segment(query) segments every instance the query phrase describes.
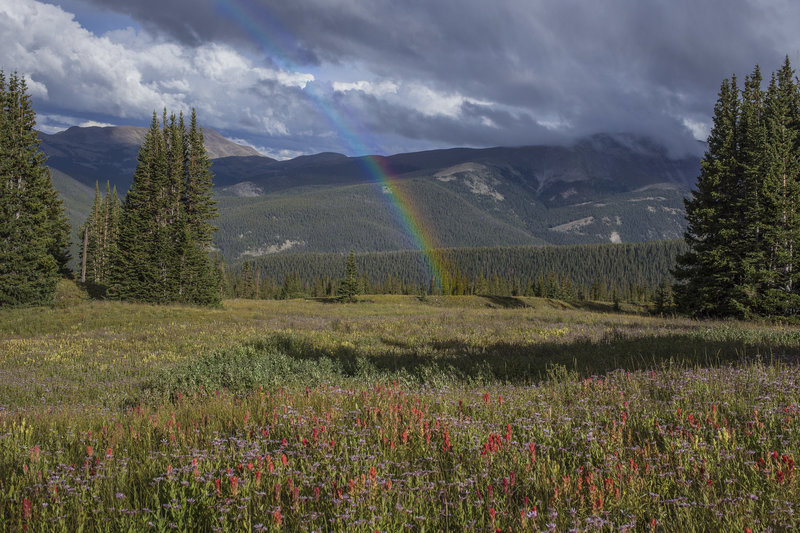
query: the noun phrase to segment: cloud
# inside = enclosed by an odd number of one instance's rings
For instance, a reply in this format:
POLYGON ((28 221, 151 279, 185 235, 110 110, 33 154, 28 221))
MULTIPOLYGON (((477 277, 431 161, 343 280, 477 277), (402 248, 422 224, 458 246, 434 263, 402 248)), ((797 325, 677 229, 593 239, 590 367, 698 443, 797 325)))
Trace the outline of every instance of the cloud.
POLYGON ((397 83, 388 80, 376 83, 362 80, 355 82, 334 82, 333 87, 334 91, 340 92, 357 91, 376 96, 385 96, 391 94, 397 94, 399 87, 397 83))
POLYGON ((44 130, 53 131, 88 121, 80 114, 91 114, 147 122, 154 110, 188 111, 196 106, 203 124, 211 127, 278 136, 289 134, 290 122, 305 126, 303 117, 299 121, 294 116, 313 116, 313 112, 303 113, 305 98, 299 93, 315 78, 311 73, 291 72, 259 65, 227 44, 210 42, 193 47, 127 28, 97 36, 81 26, 72 15, 55 6, 30 0, 0 0, 0 35, 9 46, 0 47, 0 65, 9 70, 19 70, 27 73, 29 91, 44 118, 40 122, 44 130))
POLYGON ((97 36, 80 27, 65 11, 28 0, 0 0, 0 35, 13 45, 0 48, 0 62, 25 61, 25 69, 47 89, 46 99, 62 111, 91 109, 101 100, 104 114, 127 117, 167 105, 174 109, 196 104, 215 127, 254 137, 254 143, 292 151, 351 150, 335 121, 347 121, 369 147, 385 150, 467 144, 476 146, 564 141, 596 132, 630 132, 652 136, 676 152, 697 150, 696 137, 706 134, 720 81, 735 72, 742 76, 759 62, 766 72, 777 67, 786 53, 800 66, 800 34, 796 30, 800 4, 789 0, 674 0, 670 2, 615 0, 601 2, 517 0, 400 3, 392 0, 171 0, 84 0, 102 10, 115 10, 140 24, 141 30, 123 28, 97 36))
POLYGON ((115 126, 115 124, 104 122, 99 122, 92 120, 87 121, 82 122, 77 126, 84 127, 110 127, 115 126))

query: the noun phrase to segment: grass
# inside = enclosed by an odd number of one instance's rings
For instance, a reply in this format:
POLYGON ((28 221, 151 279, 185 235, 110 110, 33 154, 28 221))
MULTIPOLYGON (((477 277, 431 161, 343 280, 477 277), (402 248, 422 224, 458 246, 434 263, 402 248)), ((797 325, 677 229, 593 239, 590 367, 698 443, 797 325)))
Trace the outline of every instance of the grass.
POLYGON ((307 531, 541 530, 791 530, 800 526, 800 485, 793 466, 800 446, 800 329, 772 324, 696 321, 605 312, 600 304, 576 306, 548 300, 472 297, 428 298, 371 296, 356 304, 332 304, 319 301, 226 301, 223 309, 168 307, 74 300, 60 307, 0 311, 0 530, 68 531, 77 530, 293 530, 307 531))

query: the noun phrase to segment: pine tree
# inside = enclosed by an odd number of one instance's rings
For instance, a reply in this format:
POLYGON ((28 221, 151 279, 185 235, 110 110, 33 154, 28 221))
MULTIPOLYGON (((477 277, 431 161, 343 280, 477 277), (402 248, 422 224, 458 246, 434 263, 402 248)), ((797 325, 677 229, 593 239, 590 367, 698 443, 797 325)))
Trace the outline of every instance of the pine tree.
POLYGON ((744 314, 737 301, 737 289, 732 276, 737 260, 729 244, 734 232, 742 229, 735 225, 732 209, 738 194, 737 126, 739 114, 739 98, 736 78, 723 80, 715 108, 714 122, 708 141, 708 149, 701 163, 701 173, 691 199, 685 201, 688 225, 684 238, 690 250, 679 257, 673 274, 677 280, 686 282, 678 287, 681 306, 693 315, 724 314, 744 314))
POLYGON ((351 249, 345 267, 345 274, 340 284, 338 293, 340 298, 345 301, 352 302, 356 301, 356 295, 359 294, 359 274, 355 262, 354 251, 351 249))
POLYGON ((155 113, 140 150, 133 184, 122 207, 118 243, 113 258, 110 294, 117 298, 161 303, 180 302, 216 306, 220 300, 220 284, 222 280, 219 269, 214 266, 208 254, 214 229, 207 220, 216 215, 211 194, 212 180, 209 161, 194 111, 188 133, 182 116, 168 115, 164 109, 161 127, 155 113))
POLYGON ((673 302, 673 298, 671 286, 666 280, 662 280, 656 289, 653 301, 654 305, 654 313, 658 315, 663 315, 670 312, 672 310, 673 302))
POLYGON ((766 281, 763 301, 766 314, 788 315, 797 313, 800 309, 800 297, 797 293, 799 286, 797 256, 800 240, 800 221, 797 210, 800 205, 800 184, 797 177, 800 172, 800 156, 798 140, 798 130, 800 115, 798 108, 798 89, 794 80, 794 73, 787 58, 785 64, 772 78, 766 95, 764 119, 767 139, 767 148, 763 172, 765 205, 765 217, 769 222, 764 229, 764 243, 766 247, 770 275, 766 281))
POLYGON ((782 68, 772 75, 766 92, 761 88, 762 77, 758 67, 746 79, 740 100, 735 83, 724 82, 715 108, 714 125, 709 138, 709 148, 702 163, 698 189, 686 204, 688 224, 685 239, 690 249, 679 258, 674 274, 682 284, 676 286, 676 298, 682 308, 695 315, 732 315, 742 317, 754 315, 797 315, 800 311, 800 265, 798 260, 800 242, 800 89, 787 56, 782 68))
POLYGON ((92 296, 101 297, 105 295, 106 286, 111 276, 111 258, 114 254, 117 247, 117 240, 119 233, 119 201, 115 189, 111 192, 110 184, 107 180, 105 196, 100 195, 99 186, 96 182, 94 202, 90 214, 81 231, 81 235, 85 237, 86 245, 86 250, 80 249, 82 269, 81 281, 85 283, 87 288, 92 296))
POLYGON ((280 299, 290 299, 304 297, 306 293, 305 287, 297 272, 293 272, 286 275, 283 285, 280 292, 280 299))
POLYGON ((740 276, 737 281, 740 287, 741 303, 744 309, 743 315, 758 313, 762 303, 759 298, 764 280, 768 275, 768 263, 763 246, 765 217, 765 202, 763 176, 767 146, 766 129, 764 123, 764 103, 765 95, 761 86, 763 78, 757 65, 752 74, 746 77, 743 91, 738 124, 738 170, 740 182, 739 197, 735 203, 735 209, 740 213, 739 230, 732 238, 738 260, 740 276))
POLYGON ((59 277, 67 272, 69 228, 60 199, 54 188, 44 155, 38 151, 39 141, 35 128, 35 115, 24 78, 13 74, 6 80, 4 73, 0 70, 0 305, 31 305, 51 303, 59 277))
POLYGON ((101 207, 101 200, 98 183, 96 182, 94 199, 89 216, 81 231, 81 235, 85 235, 87 243, 85 257, 82 249, 80 253, 82 264, 85 264, 86 276, 85 281, 91 284, 98 283, 99 279, 101 238, 100 234, 99 223, 101 207))

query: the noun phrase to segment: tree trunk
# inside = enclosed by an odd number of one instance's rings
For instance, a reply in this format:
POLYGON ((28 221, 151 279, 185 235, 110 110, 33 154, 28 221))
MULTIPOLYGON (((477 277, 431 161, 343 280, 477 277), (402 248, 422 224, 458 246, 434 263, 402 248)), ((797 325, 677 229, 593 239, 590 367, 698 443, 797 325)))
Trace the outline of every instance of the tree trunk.
POLYGON ((87 259, 88 237, 88 224, 84 230, 84 235, 83 250, 82 259, 81 278, 81 282, 85 284, 86 278, 86 265, 87 259))

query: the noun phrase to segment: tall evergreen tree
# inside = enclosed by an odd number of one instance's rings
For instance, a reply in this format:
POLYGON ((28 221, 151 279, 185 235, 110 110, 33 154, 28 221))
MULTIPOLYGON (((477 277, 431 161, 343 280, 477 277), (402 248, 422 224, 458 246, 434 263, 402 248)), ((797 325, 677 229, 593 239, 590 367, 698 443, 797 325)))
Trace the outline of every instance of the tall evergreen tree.
POLYGON ((740 97, 733 82, 724 81, 715 110, 714 125, 709 138, 709 148, 703 160, 697 190, 686 204, 688 224, 685 240, 691 249, 679 258, 674 274, 683 284, 676 287, 680 306, 694 315, 731 315, 745 317, 752 315, 797 315, 800 311, 800 262, 797 255, 800 242, 800 99, 800 88, 787 56, 782 67, 772 75, 766 91, 762 89, 762 77, 758 67, 747 77, 740 97))
POLYGON ((85 281, 93 296, 103 296, 107 284, 111 275, 111 258, 116 251, 119 232, 119 202, 115 189, 111 192, 110 183, 107 181, 105 195, 101 196, 98 183, 96 184, 95 197, 89 217, 82 228, 81 235, 85 237, 86 245, 85 257, 83 248, 80 252, 82 264, 85 264, 85 281))
POLYGON ((4 73, 0 70, 0 305, 32 305, 52 302, 58 278, 67 272, 69 230, 62 204, 54 187, 42 153, 38 151, 39 141, 35 127, 35 115, 24 78, 12 73, 7 82, 4 73))
POLYGON ((188 132, 182 115, 168 117, 165 109, 160 126, 155 113, 140 150, 133 183, 122 209, 118 242, 113 258, 110 294, 118 298, 154 302, 179 302, 209 305, 219 304, 221 276, 208 254, 214 229, 208 220, 216 215, 211 194, 212 179, 209 161, 194 111, 191 125, 188 132))
POLYGON ((692 198, 685 201, 688 225, 685 235, 685 240, 690 249, 678 258, 673 276, 686 283, 678 287, 677 296, 683 307, 696 315, 719 314, 745 314, 738 301, 738 288, 732 276, 738 262, 730 241, 741 228, 736 225, 735 201, 739 196, 738 142, 739 96, 735 77, 722 82, 714 112, 713 126, 708 139, 708 149, 701 163, 701 171, 696 189, 692 194, 692 198))
POLYGON ((763 281, 768 274, 768 266, 763 247, 764 229, 766 218, 763 176, 767 146, 766 130, 764 123, 764 104, 765 94, 761 86, 763 79, 759 68, 757 65, 752 74, 746 77, 742 97, 738 127, 738 175, 740 182, 739 196, 734 207, 739 213, 739 230, 733 237, 741 275, 737 281, 740 285, 741 303, 747 311, 741 314, 760 313, 760 297, 763 281))
POLYGON ((359 280, 359 276, 355 261, 354 251, 351 249, 345 267, 345 274, 340 284, 338 293, 340 298, 345 301, 352 302, 356 300, 356 295, 360 293, 359 280))
POLYGON ((797 177, 800 172, 800 146, 799 142, 800 112, 798 108, 798 88, 794 79, 794 72, 787 57, 783 67, 773 75, 766 94, 764 118, 767 141, 765 163, 763 170, 766 224, 764 234, 770 276, 766 280, 763 303, 767 314, 790 315, 800 311, 800 297, 797 293, 800 283, 797 255, 800 242, 800 221, 797 210, 800 205, 800 184, 797 177))

